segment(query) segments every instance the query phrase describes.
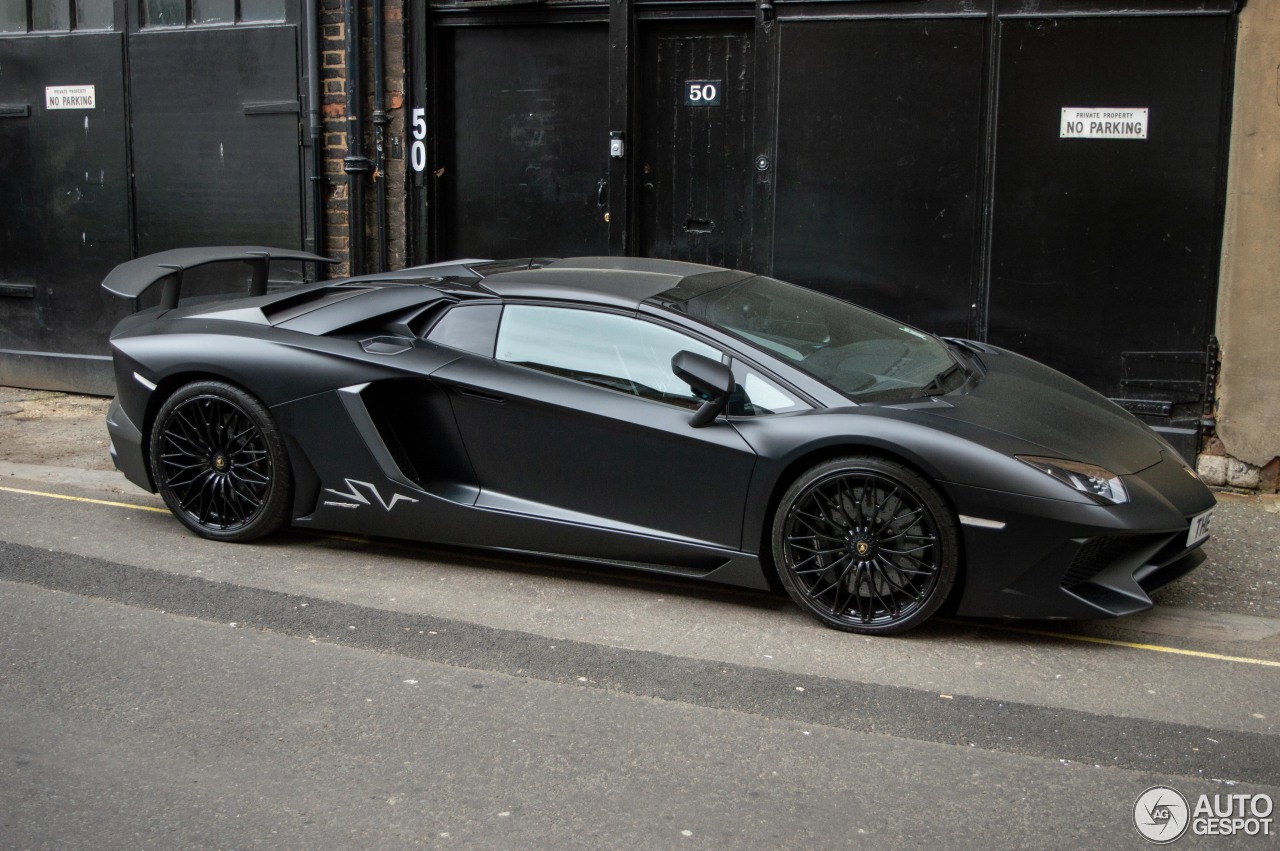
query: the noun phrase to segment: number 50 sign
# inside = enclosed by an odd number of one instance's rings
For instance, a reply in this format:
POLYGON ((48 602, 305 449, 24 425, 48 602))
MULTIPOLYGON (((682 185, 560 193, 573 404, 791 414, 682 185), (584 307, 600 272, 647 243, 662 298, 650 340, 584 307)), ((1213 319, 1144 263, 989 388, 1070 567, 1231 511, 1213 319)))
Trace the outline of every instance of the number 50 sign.
POLYGON ((425 141, 427 134, 427 127, 424 108, 416 108, 412 109, 411 123, 412 141, 410 147, 410 160, 412 169, 417 172, 421 172, 425 169, 427 156, 425 141))
POLYGON ((685 81, 685 94, 684 105, 689 106, 719 106, 721 102, 722 81, 716 80, 685 81))

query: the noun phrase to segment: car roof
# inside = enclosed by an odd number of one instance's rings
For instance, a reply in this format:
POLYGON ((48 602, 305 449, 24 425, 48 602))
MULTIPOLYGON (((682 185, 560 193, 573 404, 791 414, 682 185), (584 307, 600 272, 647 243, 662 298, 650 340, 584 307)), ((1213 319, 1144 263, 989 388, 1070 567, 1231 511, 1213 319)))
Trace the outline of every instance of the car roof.
POLYGON ((483 279, 483 287, 504 298, 521 298, 572 301, 635 308, 647 300, 676 288, 688 277, 728 271, 723 268, 692 263, 648 258, 616 257, 580 257, 553 261, 541 267, 499 273, 483 279))
POLYGON ((683 300, 753 274, 692 263, 645 258, 584 257, 555 260, 538 258, 517 260, 462 260, 322 282, 251 298, 179 307, 168 318, 231 319, 323 335, 394 313, 411 312, 443 297, 454 299, 494 298, 601 305, 636 310, 644 302, 678 310, 683 300))

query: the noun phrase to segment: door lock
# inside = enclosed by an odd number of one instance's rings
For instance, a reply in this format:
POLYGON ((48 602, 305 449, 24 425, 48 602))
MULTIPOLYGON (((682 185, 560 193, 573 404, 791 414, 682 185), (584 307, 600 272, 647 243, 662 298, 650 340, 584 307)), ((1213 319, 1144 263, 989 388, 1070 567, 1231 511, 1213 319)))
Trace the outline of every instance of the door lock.
POLYGON ((611 131, 610 136, 609 155, 613 158, 622 158, 625 153, 625 146, 622 131, 611 131))

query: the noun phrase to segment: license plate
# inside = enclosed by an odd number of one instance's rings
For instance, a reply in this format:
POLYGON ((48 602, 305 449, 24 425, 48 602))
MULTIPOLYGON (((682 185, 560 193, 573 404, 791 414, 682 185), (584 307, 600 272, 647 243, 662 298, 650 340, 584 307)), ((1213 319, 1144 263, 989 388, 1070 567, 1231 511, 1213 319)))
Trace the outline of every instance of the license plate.
POLYGON ((1190 522, 1190 526, 1187 539, 1187 548, 1192 546, 1208 537, 1210 532, 1210 523, 1213 510, 1211 509, 1192 518, 1190 522))

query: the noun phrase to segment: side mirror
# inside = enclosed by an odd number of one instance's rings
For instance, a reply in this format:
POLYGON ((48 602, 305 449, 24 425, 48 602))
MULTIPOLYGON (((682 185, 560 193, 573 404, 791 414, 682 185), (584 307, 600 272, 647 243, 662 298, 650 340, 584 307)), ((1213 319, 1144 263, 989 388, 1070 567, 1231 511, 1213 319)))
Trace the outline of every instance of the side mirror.
POLYGON ((706 398, 704 402, 691 419, 690 426, 697 428, 706 426, 713 422, 724 408, 735 386, 735 382, 731 369, 721 362, 687 351, 679 351, 671 360, 672 373, 706 398))

